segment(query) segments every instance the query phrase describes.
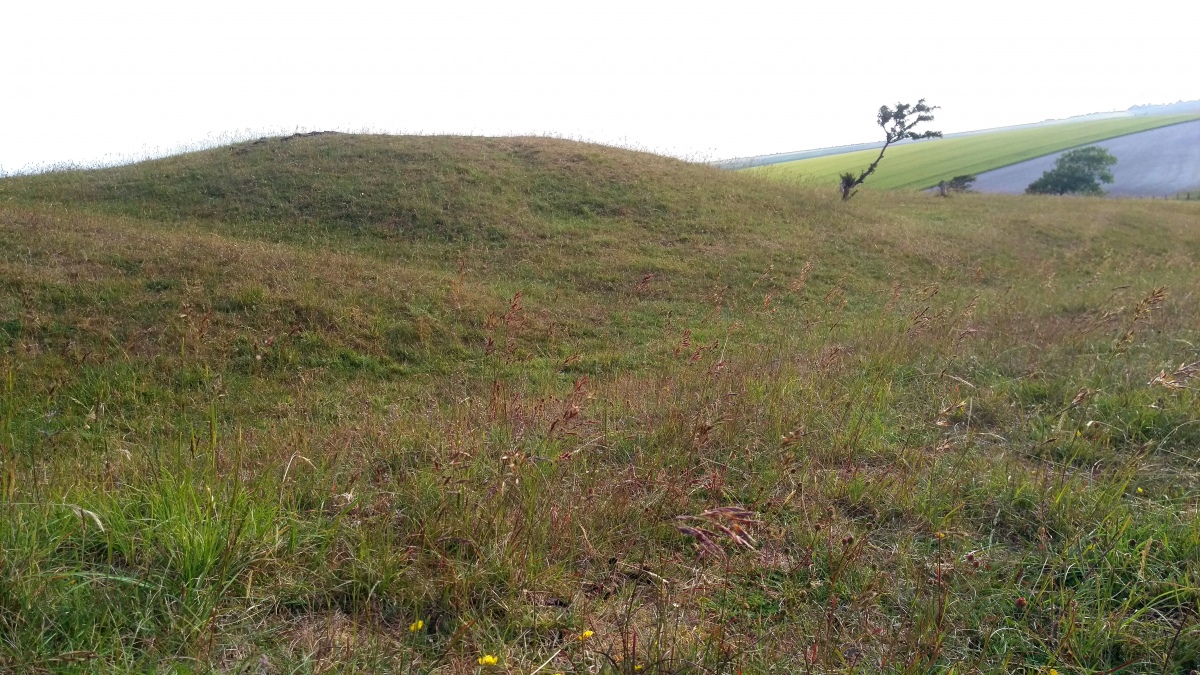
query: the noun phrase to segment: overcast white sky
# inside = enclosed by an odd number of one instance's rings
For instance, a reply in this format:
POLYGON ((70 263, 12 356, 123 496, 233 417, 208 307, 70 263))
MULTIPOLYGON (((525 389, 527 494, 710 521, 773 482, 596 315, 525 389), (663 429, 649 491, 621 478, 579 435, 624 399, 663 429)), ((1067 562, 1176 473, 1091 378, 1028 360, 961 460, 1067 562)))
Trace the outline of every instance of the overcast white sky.
POLYGON ((942 107, 931 129, 962 131, 1199 97, 1200 0, 931 0, 906 3, 880 0, 766 1, 495 0, 288 2, 241 0, 0 0, 0 167, 7 172, 65 162, 113 161, 270 132, 328 129, 398 133, 555 134, 709 160, 877 140, 874 114, 880 105, 923 98, 942 107))

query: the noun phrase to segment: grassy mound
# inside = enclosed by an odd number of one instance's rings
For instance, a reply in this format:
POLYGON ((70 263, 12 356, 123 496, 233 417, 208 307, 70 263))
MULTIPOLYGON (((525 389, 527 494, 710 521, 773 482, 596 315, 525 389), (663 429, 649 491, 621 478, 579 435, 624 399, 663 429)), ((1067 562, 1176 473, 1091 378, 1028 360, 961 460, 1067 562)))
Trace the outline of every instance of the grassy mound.
POLYGON ((324 228, 357 229, 400 238, 470 241, 480 239, 499 240, 554 219, 591 221, 617 219, 654 225, 665 217, 703 219, 735 212, 716 188, 720 180, 706 168, 654 155, 541 138, 398 137, 328 133, 270 138, 116 168, 43 174, 10 181, 3 194, 26 203, 60 202, 76 207, 91 206, 99 212, 166 220, 199 220, 233 224, 252 224, 276 230, 324 228))
MULTIPOLYGON (((871 180, 877 189, 925 189, 958 175, 982 173, 1064 150, 1116 137, 1199 119, 1196 115, 1168 115, 1110 119, 1058 124, 945 139, 899 146, 888 150, 885 160, 871 180)), ((836 185, 841 173, 862 170, 878 157, 879 149, 873 149, 801 160, 748 169, 777 180, 810 182, 814 184, 836 185)))
POLYGON ((1198 203, 873 193, 842 205, 834 194, 628 151, 547 139, 398 138, 321 135, 239 145, 128 167, 0 180, 0 671, 527 672, 833 672, 921 672, 964 665, 988 672, 1184 671, 1200 666, 1200 506, 1196 383, 1198 203))
MULTIPOLYGON (((85 267, 56 280, 57 321, 21 329, 38 341, 55 338, 83 349, 104 350, 144 335, 159 335, 181 321, 201 322, 223 367, 246 363, 260 351, 246 342, 245 329, 292 346, 280 356, 292 367, 362 368, 377 373, 446 372, 487 340, 479 317, 503 310, 517 292, 559 305, 540 325, 603 345, 618 331, 639 330, 658 321, 650 311, 617 312, 618 299, 635 295, 666 308, 671 302, 653 300, 671 286, 670 300, 689 299, 687 304, 663 311, 700 312, 721 275, 747 279, 758 273, 741 263, 724 271, 707 266, 713 252, 733 249, 798 270, 797 249, 765 250, 784 232, 815 237, 802 196, 785 188, 658 156, 549 139, 482 139, 322 135, 269 139, 125 167, 13 178, 0 182, 0 201, 44 226, 20 234, 16 224, 4 242, 15 251, 31 237, 44 238, 43 249, 94 250, 85 267), (113 335, 107 346, 99 334, 74 331, 78 324, 100 324, 113 335)), ((570 356, 538 332, 523 347, 549 361, 570 356)), ((614 348, 611 358, 624 359, 625 351, 614 348)))

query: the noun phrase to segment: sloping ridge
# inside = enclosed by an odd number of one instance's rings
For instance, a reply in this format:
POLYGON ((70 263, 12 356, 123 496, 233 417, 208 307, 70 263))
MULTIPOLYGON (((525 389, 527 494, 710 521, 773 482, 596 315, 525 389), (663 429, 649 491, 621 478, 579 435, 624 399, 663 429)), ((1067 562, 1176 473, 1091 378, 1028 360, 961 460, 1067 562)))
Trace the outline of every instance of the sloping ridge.
MULTIPOLYGON (((885 159, 871 179, 872 187, 886 189, 923 189, 936 185, 938 181, 962 174, 978 174, 1036 158, 1047 154, 1147 130, 1196 121, 1197 115, 1157 115, 1086 121, 901 145, 889 150, 885 159)), ((746 170, 781 180, 804 180, 819 184, 834 184, 841 172, 861 170, 877 157, 878 150, 868 150, 753 168, 746 170)))
POLYGON ((736 219, 732 207, 755 191, 777 192, 767 186, 709 167, 642 152, 549 138, 354 135, 329 133, 270 138, 119 167, 15 177, 0 180, 0 194, 30 203, 51 201, 96 209, 102 212, 167 220, 211 220, 225 223, 306 224, 371 230, 406 237, 446 239, 502 239, 525 226, 550 219, 604 220, 612 217, 653 224, 668 214, 677 219, 725 210, 736 219))
MULTIPOLYGON (((1105 148, 1119 160, 1113 168, 1114 182, 1104 188, 1110 196, 1153 197, 1170 196, 1200 187, 1200 120, 1114 138, 1089 144, 1105 148)), ((1062 151, 980 174, 972 188, 980 192, 1020 194, 1045 171, 1053 168, 1062 151)))

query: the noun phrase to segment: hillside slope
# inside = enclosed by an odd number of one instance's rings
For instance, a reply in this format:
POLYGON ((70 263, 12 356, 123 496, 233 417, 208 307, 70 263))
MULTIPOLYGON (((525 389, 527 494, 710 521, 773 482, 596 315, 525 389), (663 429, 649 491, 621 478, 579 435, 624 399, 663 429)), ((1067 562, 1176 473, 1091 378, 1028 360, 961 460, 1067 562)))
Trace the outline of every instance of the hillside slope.
MULTIPOLYGON (((877 189, 925 189, 958 175, 981 173, 1071 148, 1142 131, 1173 125, 1197 119, 1196 114, 1182 114, 1108 119, 1058 124, 1032 128, 905 144, 890 149, 871 181, 877 189)), ((840 174, 847 171, 861 171, 879 155, 876 149, 834 155, 747 169, 778 180, 811 182, 815 184, 836 184, 840 174)))
POLYGON ((550 139, 410 138, 327 135, 255 142, 121 168, 0 179, 0 671, 11 672, 594 672, 601 673, 920 672, 972 664, 982 672, 1186 671, 1200 665, 1200 537, 1197 404, 1200 204, 868 191, 844 205, 830 189, 810 189, 640 153, 550 139))
MULTIPOLYGON (((1200 120, 1097 142, 1093 144, 1107 149, 1119 161, 1113 168, 1114 183, 1103 186, 1105 190, 1111 196, 1168 197, 1200 188, 1200 120)), ((1046 171, 1053 169, 1061 152, 980 174, 972 187, 980 192, 1020 194, 1046 171)))
POLYGON ((729 217, 737 211, 713 189, 722 180, 704 167, 644 153, 622 152, 599 146, 539 138, 405 137, 322 134, 265 139, 121 167, 28 176, 0 181, 0 196, 27 203, 64 203, 108 213, 175 221, 188 219, 286 229, 313 226, 369 230, 383 236, 453 240, 502 239, 550 220, 597 220, 617 218, 642 223, 656 223, 665 216, 706 219, 716 210, 729 217))

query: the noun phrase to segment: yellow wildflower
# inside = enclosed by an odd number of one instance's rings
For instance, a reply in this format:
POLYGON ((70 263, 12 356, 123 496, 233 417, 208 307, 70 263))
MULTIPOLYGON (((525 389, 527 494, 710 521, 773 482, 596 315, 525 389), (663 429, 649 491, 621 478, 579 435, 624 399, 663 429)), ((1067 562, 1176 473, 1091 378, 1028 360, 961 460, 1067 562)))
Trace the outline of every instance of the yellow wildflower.
POLYGON ((487 654, 477 659, 477 663, 482 666, 493 666, 498 663, 498 659, 495 655, 487 654))
POLYGON ((1048 671, 1047 675, 1059 675, 1058 671, 1054 668, 1050 668, 1048 671))
POLYGON ((634 670, 635 672, 643 670, 644 666, 642 664, 639 664, 635 665, 634 670))
POLYGON ((580 634, 579 639, 582 641, 590 638, 594 635, 594 631, 590 630, 585 630, 580 634))
POLYGON ((409 630, 411 632, 415 632, 422 629, 424 625, 423 620, 418 619, 410 625, 409 630))

